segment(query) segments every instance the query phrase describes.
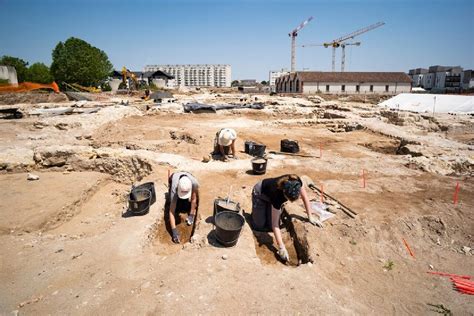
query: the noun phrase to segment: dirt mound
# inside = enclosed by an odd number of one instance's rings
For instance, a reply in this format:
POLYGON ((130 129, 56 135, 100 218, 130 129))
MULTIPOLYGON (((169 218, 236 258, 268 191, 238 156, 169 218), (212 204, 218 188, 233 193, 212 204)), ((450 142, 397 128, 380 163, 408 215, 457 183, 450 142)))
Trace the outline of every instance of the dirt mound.
POLYGON ((47 103, 58 103, 65 102, 69 101, 66 95, 62 93, 45 92, 35 91, 36 92, 13 93, 0 93, 0 104, 11 105, 24 103, 28 104, 47 103))
POLYGON ((152 168, 151 164, 141 157, 134 155, 120 155, 98 151, 82 151, 75 149, 63 149, 55 148, 40 149, 35 151, 34 156, 34 160, 37 166, 41 168, 64 167, 69 171, 87 170, 110 174, 115 181, 126 183, 133 183, 140 180, 151 172, 152 168))

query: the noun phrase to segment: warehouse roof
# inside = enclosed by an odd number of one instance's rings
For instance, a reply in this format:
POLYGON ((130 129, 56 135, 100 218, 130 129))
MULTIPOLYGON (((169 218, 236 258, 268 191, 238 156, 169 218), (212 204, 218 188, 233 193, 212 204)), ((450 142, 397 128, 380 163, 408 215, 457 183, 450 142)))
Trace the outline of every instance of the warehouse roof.
POLYGON ((400 72, 296 72, 296 76, 303 82, 312 82, 343 83, 353 82, 356 83, 361 83, 365 82, 374 83, 380 82, 381 83, 391 82, 406 83, 410 83, 412 82, 410 78, 406 73, 400 72))

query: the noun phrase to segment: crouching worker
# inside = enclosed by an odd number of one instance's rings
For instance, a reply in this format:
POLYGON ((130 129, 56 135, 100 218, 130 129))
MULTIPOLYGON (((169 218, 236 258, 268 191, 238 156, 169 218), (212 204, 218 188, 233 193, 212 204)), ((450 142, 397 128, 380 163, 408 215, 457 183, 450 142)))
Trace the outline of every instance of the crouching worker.
POLYGON ((308 218, 311 224, 321 226, 320 222, 311 215, 310 203, 302 181, 297 175, 292 174, 290 175, 283 175, 279 177, 263 179, 254 186, 252 193, 252 219, 253 229, 259 231, 273 231, 276 240, 279 247, 278 255, 285 262, 289 260, 288 252, 283 242, 280 227, 280 218, 282 214, 282 205, 288 201, 296 201, 299 197, 303 202, 308 218))
POLYGON ((225 162, 226 159, 231 151, 233 158, 237 158, 236 154, 235 145, 235 141, 237 137, 236 131, 232 129, 228 128, 224 128, 216 133, 216 137, 214 143, 214 154, 220 155, 225 162))
POLYGON ((188 213, 186 221, 187 225, 190 226, 194 223, 199 201, 199 184, 194 176, 187 172, 176 172, 171 175, 169 179, 169 198, 170 202, 169 213, 169 219, 172 235, 172 241, 175 243, 180 243, 179 234, 176 228, 176 216, 179 220, 179 213, 188 213))

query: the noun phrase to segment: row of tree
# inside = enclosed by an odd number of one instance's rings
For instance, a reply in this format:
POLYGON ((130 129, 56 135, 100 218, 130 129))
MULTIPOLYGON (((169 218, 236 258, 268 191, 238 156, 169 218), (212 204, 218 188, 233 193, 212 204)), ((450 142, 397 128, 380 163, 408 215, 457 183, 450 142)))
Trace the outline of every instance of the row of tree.
POLYGON ((28 67, 29 63, 19 58, 10 56, 3 56, 0 60, 0 65, 15 66, 19 82, 28 81, 40 83, 50 83, 55 80, 60 86, 63 82, 70 83, 77 83, 84 86, 98 86, 104 82, 110 75, 113 71, 113 67, 108 58, 105 52, 78 38, 71 37, 64 42, 59 42, 54 49, 52 53, 52 63, 50 68, 42 63, 35 63, 28 67))

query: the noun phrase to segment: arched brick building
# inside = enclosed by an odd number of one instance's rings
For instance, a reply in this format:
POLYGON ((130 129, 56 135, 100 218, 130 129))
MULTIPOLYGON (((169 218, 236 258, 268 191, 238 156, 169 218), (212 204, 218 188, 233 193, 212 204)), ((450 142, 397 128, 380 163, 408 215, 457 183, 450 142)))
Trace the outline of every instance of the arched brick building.
POLYGON ((402 72, 294 72, 287 75, 277 78, 275 84, 277 93, 299 93, 310 94, 317 93, 340 94, 394 94, 410 92, 412 81, 408 75, 402 72))

